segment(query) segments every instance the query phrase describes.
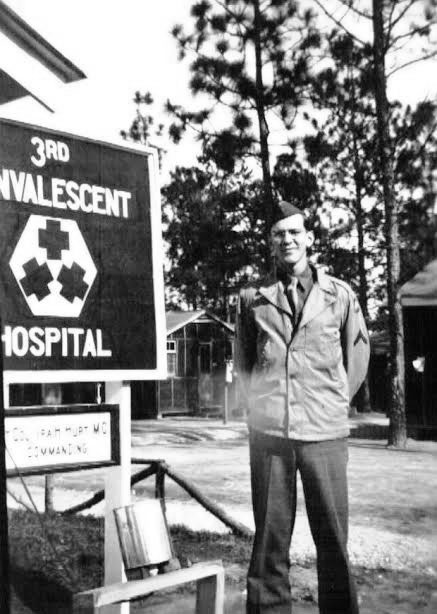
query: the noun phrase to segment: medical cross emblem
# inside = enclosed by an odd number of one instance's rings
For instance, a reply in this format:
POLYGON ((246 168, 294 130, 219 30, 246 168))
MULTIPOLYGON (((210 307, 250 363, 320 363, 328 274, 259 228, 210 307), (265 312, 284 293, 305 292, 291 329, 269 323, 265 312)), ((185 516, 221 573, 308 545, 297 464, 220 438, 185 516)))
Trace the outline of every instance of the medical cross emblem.
POLYGON ((76 222, 72 220, 52 218, 31 214, 27 222, 10 260, 10 267, 25 299, 33 315, 40 316, 79 317, 92 285, 97 275, 97 271, 88 248, 76 222))
POLYGON ((57 280, 62 284, 61 295, 65 297, 68 301, 73 302, 76 297, 83 298, 88 290, 88 285, 83 281, 86 271, 75 262, 70 269, 64 266, 63 266, 57 280))
POLYGON ((61 226, 60 221, 54 220, 47 220, 46 229, 39 229, 39 247, 47 249, 47 259, 52 260, 60 260, 62 255, 61 252, 69 249, 69 234, 61 230, 61 226))
POLYGON ((50 293, 49 284, 53 279, 53 277, 46 263, 39 265, 35 257, 31 259, 22 266, 25 272, 25 276, 22 281, 22 286, 26 295, 27 296, 36 295, 39 302, 50 293))

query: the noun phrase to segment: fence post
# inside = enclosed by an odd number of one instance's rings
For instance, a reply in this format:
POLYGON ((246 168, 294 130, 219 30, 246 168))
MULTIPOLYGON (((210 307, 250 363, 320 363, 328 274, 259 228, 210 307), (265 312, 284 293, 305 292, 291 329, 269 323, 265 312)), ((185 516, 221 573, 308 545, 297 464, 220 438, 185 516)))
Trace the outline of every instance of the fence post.
POLYGON ((158 461, 157 463, 156 470, 155 493, 155 498, 162 499, 165 505, 165 470, 162 465, 162 463, 158 461))

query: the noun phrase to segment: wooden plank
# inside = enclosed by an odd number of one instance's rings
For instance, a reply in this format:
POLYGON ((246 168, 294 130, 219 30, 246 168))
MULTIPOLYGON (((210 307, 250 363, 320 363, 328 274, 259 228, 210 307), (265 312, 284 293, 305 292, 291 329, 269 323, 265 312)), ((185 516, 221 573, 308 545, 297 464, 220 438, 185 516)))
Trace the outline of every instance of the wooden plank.
MULTIPOLYGON (((74 614, 91 614, 95 609, 106 605, 125 602, 138 598, 157 591, 204 578, 217 576, 224 577, 224 572, 221 560, 194 564, 190 567, 143 579, 116 583, 74 595, 74 614)), ((221 610, 212 610, 207 614, 214 614, 221 610)), ((221 586, 222 579, 216 585, 221 586)))
POLYGON ((196 614, 223 614, 224 608, 224 569, 222 568, 220 572, 213 576, 197 580, 196 614))

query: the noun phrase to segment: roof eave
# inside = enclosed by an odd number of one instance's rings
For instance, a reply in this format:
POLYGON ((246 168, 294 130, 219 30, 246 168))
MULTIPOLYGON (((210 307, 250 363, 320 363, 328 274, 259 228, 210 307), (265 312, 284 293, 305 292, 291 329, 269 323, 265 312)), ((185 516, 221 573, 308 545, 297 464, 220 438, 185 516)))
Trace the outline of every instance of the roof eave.
POLYGON ((45 101, 34 92, 28 89, 27 89, 4 70, 0 69, 0 85, 5 86, 4 91, 0 91, 0 105, 15 100, 22 98, 26 96, 30 96, 36 100, 40 104, 49 111, 53 113, 55 111, 45 101), (9 96, 7 94, 7 85, 9 85, 15 89, 13 95, 9 96), (2 98, 4 93, 6 99, 2 98))
POLYGON ((171 328, 167 329, 167 335, 171 334, 182 328, 188 324, 196 320, 197 318, 206 313, 205 310, 198 310, 200 311, 193 312, 192 316, 181 322, 171 328))
POLYGON ((402 307, 427 307, 429 306, 433 307, 437 306, 437 297, 419 297, 421 296, 413 297, 401 297, 401 301, 402 307))
POLYGON ((66 83, 70 83, 87 77, 77 66, 57 50, 8 6, 1 0, 0 1, 0 30, 25 51, 40 62, 61 80, 66 83))
POLYGON ((193 312, 192 316, 181 322, 171 328, 167 329, 167 335, 171 334, 196 320, 200 317, 206 315, 228 330, 229 333, 236 334, 232 326, 226 322, 225 322, 207 310, 204 309, 193 312))
POLYGON ((232 326, 228 323, 221 319, 217 316, 207 310, 205 310, 206 315, 210 317, 225 328, 230 332, 233 333, 235 332, 232 326))

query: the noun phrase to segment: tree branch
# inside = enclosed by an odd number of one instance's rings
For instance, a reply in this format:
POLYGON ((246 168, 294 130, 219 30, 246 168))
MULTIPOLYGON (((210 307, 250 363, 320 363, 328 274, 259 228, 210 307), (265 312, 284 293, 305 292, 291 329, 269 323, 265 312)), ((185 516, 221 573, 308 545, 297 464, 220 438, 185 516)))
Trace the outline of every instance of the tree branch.
MULTIPOLYGON (((391 23, 391 27, 390 31, 392 31, 394 27, 398 24, 409 10, 417 1, 418 0, 409 0, 409 1, 405 7, 391 23)), ((394 5, 395 4, 394 0, 390 0, 392 1, 394 5)))
POLYGON ((428 134, 425 139, 423 143, 422 143, 418 152, 418 156, 420 156, 424 151, 426 146, 430 140, 432 138, 437 127, 437 120, 436 120, 431 127, 428 134))
POLYGON ((372 14, 364 11, 360 11, 357 7, 354 6, 353 1, 354 0, 336 0, 339 2, 344 6, 345 6, 357 15, 364 18, 371 20, 372 18, 372 14))
POLYGON ((391 37, 393 29, 393 16, 395 11, 396 5, 396 1, 392 0, 392 2, 390 14, 387 21, 388 21, 387 32, 386 30, 387 41, 389 41, 391 37))
POLYGON ((405 63, 395 68, 387 74, 387 79, 400 70, 401 70, 406 67, 422 61, 425 61, 432 58, 437 56, 437 50, 429 54, 426 54, 418 58, 416 58, 405 63))
POLYGON ((330 19, 347 34, 361 45, 364 46, 365 42, 355 35, 342 24, 341 20, 339 20, 331 13, 326 9, 323 3, 319 0, 313 0, 317 5, 325 14, 330 19))
MULTIPOLYGON (((237 27, 240 31, 241 36, 243 36, 242 27, 242 22, 241 24, 239 18, 244 15, 245 11, 244 9, 238 14, 233 11, 224 3, 220 0, 215 0, 216 4, 220 6, 228 15, 234 19, 237 25, 237 27)), ((247 27, 246 30, 247 32, 247 27)))
POLYGON ((411 37, 425 30, 429 27, 437 24, 437 19, 432 21, 431 21, 426 24, 422 26, 419 26, 413 29, 402 34, 400 34, 396 36, 391 39, 391 45, 396 43, 400 40, 402 39, 411 37))
POLYGON ((7 488, 7 492, 18 504, 23 506, 27 511, 31 513, 35 513, 35 510, 26 504, 21 497, 20 497, 9 488, 7 488))

